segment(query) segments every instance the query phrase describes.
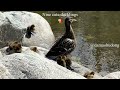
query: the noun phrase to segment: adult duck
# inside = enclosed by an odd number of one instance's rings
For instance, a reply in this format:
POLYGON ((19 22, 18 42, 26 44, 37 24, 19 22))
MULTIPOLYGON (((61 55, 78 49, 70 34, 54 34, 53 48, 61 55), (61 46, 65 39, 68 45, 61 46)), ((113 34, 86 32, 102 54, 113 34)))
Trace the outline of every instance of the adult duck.
POLYGON ((58 56, 67 55, 71 53, 75 48, 76 46, 76 42, 74 32, 72 28, 71 24, 73 21, 77 21, 75 19, 69 18, 67 17, 65 20, 65 26, 66 30, 64 34, 60 39, 56 40, 56 42, 55 43, 46 55, 47 58, 54 60, 56 60, 56 59, 58 56))

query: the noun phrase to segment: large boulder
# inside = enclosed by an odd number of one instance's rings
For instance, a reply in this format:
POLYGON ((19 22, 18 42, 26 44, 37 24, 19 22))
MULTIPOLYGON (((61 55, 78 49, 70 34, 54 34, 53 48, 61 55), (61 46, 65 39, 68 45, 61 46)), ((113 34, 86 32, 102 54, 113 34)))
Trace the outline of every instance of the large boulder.
POLYGON ((52 45, 55 39, 53 33, 49 24, 42 16, 36 13, 23 11, 11 11, 9 12, 0 12, 0 48, 6 46, 8 42, 13 41, 21 41, 22 36, 23 38, 23 45, 28 46, 35 46, 33 45, 43 47, 48 49, 49 47, 50 49, 51 43, 52 45), (24 37, 24 33, 23 32, 28 26, 32 25, 33 23, 35 26, 35 34, 29 39, 24 37))
MULTIPOLYGON (((40 53, 37 53, 33 51, 32 51, 28 48, 27 48, 21 53, 16 53, 9 55, 3 55, 5 56, 0 59, 0 60, 2 63, 8 70, 12 76, 16 79, 85 79, 82 75, 78 74, 75 72, 73 72, 57 64, 55 61, 47 59, 46 57, 45 59, 44 53, 38 52, 40 53)), ((45 50, 43 49, 42 49, 40 50, 45 50)))
MULTIPOLYGON (((34 54, 32 55, 36 57, 36 55, 39 57, 45 57, 45 55, 48 51, 47 49, 40 47, 34 46, 30 46, 32 47, 22 47, 22 52, 20 53, 25 54, 29 54, 27 53, 32 54, 34 54), (36 53, 30 50, 32 49, 29 49, 33 47, 37 47, 37 51, 38 50, 36 53)), ((74 72, 80 74, 78 75, 84 76, 84 74, 88 72, 92 72, 93 71, 89 69, 80 64, 76 63, 78 62, 72 61, 72 66, 71 66, 74 70, 74 72)), ((1 49, 0 50, 1 52, 3 57, 6 56, 6 48, 7 48, 9 47, 5 47, 1 49)), ((96 71, 95 74, 93 78, 91 79, 97 79, 102 78, 101 74, 100 76, 96 71)), ((47 59, 47 60, 51 62, 51 60, 47 59)), ((56 61, 55 64, 57 64, 56 61)), ((35 61, 34 59, 33 61, 35 61)), ((18 56, 19 56, 19 55, 18 54, 18 56)), ((16 55, 16 57, 17 57, 17 56, 16 55)), ((45 58, 45 59, 46 59, 47 58, 45 58)), ((26 61, 25 60, 25 62, 26 62, 26 61)), ((64 68, 64 67, 63 66, 63 68, 64 68)))

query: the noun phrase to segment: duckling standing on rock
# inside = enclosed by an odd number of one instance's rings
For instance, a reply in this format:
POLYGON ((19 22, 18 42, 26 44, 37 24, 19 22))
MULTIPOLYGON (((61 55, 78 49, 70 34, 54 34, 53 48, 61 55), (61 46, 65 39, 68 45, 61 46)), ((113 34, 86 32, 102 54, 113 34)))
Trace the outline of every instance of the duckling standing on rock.
POLYGON ((35 25, 33 24, 31 25, 26 28, 22 30, 22 34, 23 34, 20 39, 21 40, 19 40, 22 44, 23 40, 24 37, 30 39, 33 34, 34 32, 35 34, 34 30, 35 32, 35 25))
POLYGON ((32 34, 36 32, 34 32, 35 30, 35 25, 34 24, 32 25, 27 27, 26 33, 25 37, 27 38, 31 38, 31 35, 34 35, 32 34))
POLYGON ((56 59, 57 63, 57 64, 62 65, 60 66, 66 67, 66 65, 65 58, 61 56, 60 56, 56 59))
POLYGON ((72 63, 70 59, 65 56, 60 56, 56 59, 57 63, 58 64, 64 67, 65 67, 70 70, 74 70, 70 67, 72 63))
POLYGON ((92 79, 94 76, 95 72, 91 71, 93 72, 86 72, 84 75, 84 77, 88 79, 92 79))
MULTIPOLYGON (((66 18, 65 21, 65 25, 66 31, 64 35, 59 39, 58 39, 49 51, 46 55, 47 58, 51 59, 56 61, 59 56, 61 57, 62 56, 66 56, 70 54, 75 48, 76 46, 76 42, 75 37, 71 24, 73 21, 77 21, 74 19, 70 18, 66 18)), ((60 62, 64 61, 62 60, 62 58, 60 62)))
POLYGON ((37 47, 30 47, 30 51, 31 50, 35 52, 39 52, 38 51, 37 47))
POLYGON ((9 56, 9 54, 17 53, 21 53, 22 51, 22 47, 21 43, 20 43, 16 41, 15 41, 11 43, 10 43, 7 49, 6 48, 6 52, 9 56))

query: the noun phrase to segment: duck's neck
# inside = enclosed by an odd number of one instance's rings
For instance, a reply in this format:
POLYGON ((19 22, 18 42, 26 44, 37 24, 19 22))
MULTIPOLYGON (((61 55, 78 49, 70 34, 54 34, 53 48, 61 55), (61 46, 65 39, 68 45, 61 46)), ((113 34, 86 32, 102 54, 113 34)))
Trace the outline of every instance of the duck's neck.
POLYGON ((67 26, 66 25, 66 30, 65 34, 68 38, 75 39, 75 36, 71 25, 67 26))

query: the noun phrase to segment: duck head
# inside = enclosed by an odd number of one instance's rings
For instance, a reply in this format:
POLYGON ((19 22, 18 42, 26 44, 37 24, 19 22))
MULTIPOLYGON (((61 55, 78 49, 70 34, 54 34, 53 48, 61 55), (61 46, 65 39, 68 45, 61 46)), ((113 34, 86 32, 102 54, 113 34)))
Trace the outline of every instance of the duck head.
POLYGON ((68 26, 75 21, 76 21, 78 20, 71 18, 73 17, 67 17, 65 20, 65 25, 68 26))

